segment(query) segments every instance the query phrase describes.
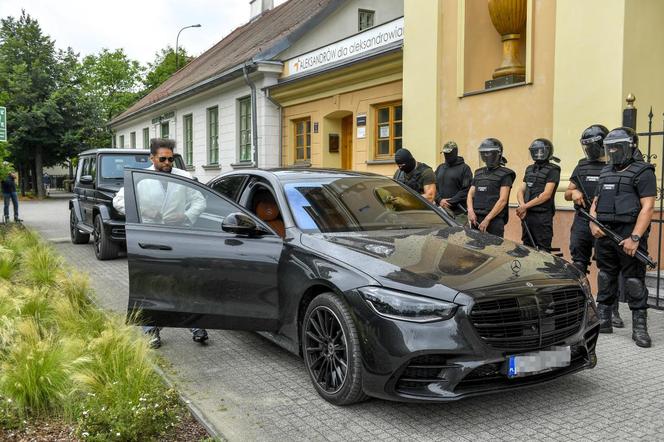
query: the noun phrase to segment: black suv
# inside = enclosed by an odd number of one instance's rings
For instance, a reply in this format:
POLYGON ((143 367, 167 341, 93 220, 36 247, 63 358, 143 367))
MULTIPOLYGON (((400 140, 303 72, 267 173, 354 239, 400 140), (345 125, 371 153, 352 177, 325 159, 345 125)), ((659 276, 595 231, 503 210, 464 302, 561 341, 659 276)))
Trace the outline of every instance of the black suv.
MULTIPOLYGON (((126 249, 125 238, 125 217, 113 208, 112 200, 119 189, 123 187, 124 171, 125 167, 136 168, 146 168, 151 166, 150 150, 126 149, 91 149, 79 154, 74 187, 75 197, 69 202, 70 216, 70 233, 72 244, 86 244, 93 234, 94 249, 97 259, 104 260, 115 258, 126 249)), ((175 167, 184 169, 184 163, 181 156, 176 154, 175 167)))

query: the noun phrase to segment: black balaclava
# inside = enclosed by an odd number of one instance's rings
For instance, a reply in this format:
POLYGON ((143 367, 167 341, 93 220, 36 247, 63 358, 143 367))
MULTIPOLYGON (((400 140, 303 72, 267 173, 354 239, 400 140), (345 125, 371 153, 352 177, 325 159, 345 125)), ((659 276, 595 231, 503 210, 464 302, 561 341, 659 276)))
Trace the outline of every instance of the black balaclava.
POLYGON ((408 149, 402 148, 397 150, 395 154, 395 162, 398 166, 403 172, 409 174, 416 166, 416 161, 408 149))

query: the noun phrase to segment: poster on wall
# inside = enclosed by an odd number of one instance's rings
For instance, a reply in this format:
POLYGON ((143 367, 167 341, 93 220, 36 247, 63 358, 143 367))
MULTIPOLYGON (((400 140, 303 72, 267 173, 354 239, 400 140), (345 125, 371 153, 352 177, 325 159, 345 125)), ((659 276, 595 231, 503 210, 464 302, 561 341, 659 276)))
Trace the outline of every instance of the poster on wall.
POLYGON ((357 127, 357 137, 358 139, 367 137, 366 136, 366 126, 361 126, 357 127))
POLYGON ((389 126, 380 126, 379 129, 379 138, 389 138, 390 135, 389 126))

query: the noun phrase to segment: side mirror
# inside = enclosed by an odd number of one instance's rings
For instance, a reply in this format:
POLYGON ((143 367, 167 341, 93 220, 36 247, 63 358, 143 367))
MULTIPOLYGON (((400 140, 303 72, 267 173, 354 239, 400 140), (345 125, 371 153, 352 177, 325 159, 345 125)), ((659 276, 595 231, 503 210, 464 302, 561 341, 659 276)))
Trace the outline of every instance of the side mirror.
POLYGON ((269 233, 260 226, 258 226, 252 218, 240 212, 232 213, 225 217, 222 223, 222 230, 226 232, 242 235, 255 236, 269 233))
POLYGON ((81 185, 82 184, 93 184, 93 177, 90 175, 83 175, 85 176, 81 176, 79 181, 81 185))

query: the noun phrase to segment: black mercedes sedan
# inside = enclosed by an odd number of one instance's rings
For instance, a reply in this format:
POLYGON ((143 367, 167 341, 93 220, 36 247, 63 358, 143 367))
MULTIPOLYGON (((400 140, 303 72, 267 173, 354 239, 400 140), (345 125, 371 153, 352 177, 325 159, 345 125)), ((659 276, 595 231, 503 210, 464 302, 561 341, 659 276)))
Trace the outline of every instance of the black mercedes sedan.
POLYGON ((153 325, 260 331, 281 346, 302 357, 316 391, 329 402, 343 406, 371 397, 402 401, 444 401, 531 385, 596 366, 595 348, 599 326, 587 279, 563 259, 487 234, 463 228, 411 190, 384 176, 348 171, 307 169, 237 170, 219 176, 205 185, 175 175, 136 169, 125 170, 126 229, 130 286, 129 312, 140 310, 145 322, 153 325))

